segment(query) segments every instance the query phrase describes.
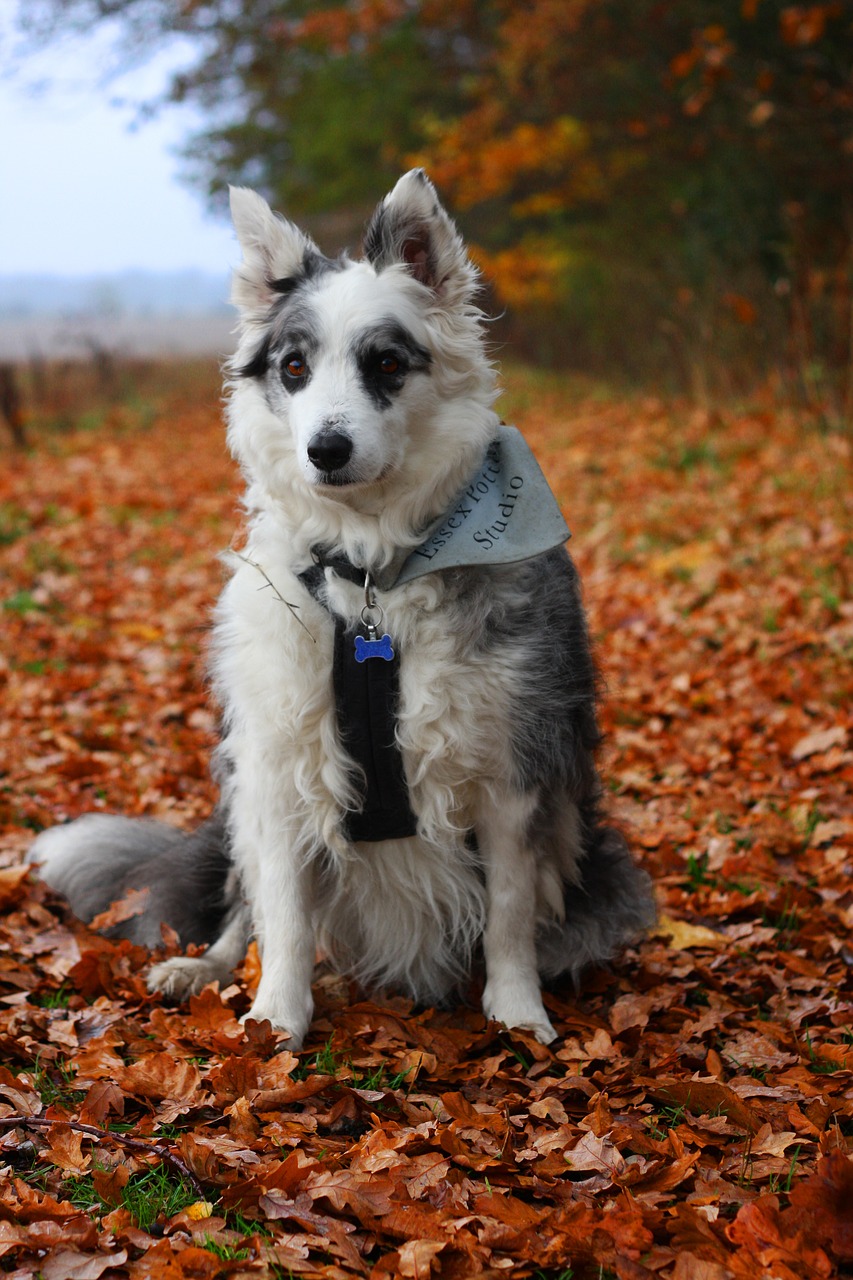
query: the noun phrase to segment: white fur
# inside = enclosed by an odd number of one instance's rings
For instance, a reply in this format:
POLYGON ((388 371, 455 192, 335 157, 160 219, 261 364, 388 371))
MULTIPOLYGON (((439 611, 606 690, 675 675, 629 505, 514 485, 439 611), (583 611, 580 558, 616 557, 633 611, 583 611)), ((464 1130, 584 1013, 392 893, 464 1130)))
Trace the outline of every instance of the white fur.
MULTIPOLYGON (((331 694, 332 617, 297 580, 315 544, 333 545, 355 562, 381 567, 414 545, 475 468, 496 428, 494 374, 484 357, 478 315, 471 301, 475 275, 457 235, 424 178, 408 174, 385 201, 386 210, 408 212, 432 234, 433 280, 419 280, 420 262, 360 262, 320 274, 305 289, 321 339, 310 385, 290 397, 275 378, 232 380, 227 439, 246 476, 250 537, 217 607, 212 680, 226 719, 220 761, 233 850, 262 954, 263 975, 249 1017, 266 1018, 300 1044, 312 1017, 311 976, 317 942, 365 983, 401 985, 420 998, 439 999, 466 970, 475 944, 483 936, 487 969, 485 1012, 548 1041, 554 1034, 540 997, 534 937, 537 922, 560 914, 560 887, 577 855, 577 836, 562 859, 528 847, 524 833, 537 796, 517 793, 510 756, 509 699, 525 660, 521 646, 473 656, 449 621, 453 588, 437 573, 378 596, 402 659, 398 735, 419 829, 414 839, 352 845, 340 834, 343 816, 355 803, 350 763, 340 743, 331 694), (351 352, 359 331, 390 316, 397 317, 432 356, 430 373, 411 377, 391 407, 381 411, 364 392, 351 352), (328 421, 345 422, 354 443, 354 482, 338 489, 324 484, 306 455, 310 436, 328 421), (465 840, 471 829, 478 835, 476 855, 465 840)), ((233 195, 234 219, 245 257, 233 286, 243 328, 234 367, 252 358, 277 297, 268 282, 298 271, 310 241, 249 191, 233 195)), ((199 960, 171 959, 152 971, 151 985, 184 994, 232 961, 242 935, 235 922, 227 938, 199 960)), ((330 603, 353 620, 365 601, 358 586, 329 576, 330 603)))

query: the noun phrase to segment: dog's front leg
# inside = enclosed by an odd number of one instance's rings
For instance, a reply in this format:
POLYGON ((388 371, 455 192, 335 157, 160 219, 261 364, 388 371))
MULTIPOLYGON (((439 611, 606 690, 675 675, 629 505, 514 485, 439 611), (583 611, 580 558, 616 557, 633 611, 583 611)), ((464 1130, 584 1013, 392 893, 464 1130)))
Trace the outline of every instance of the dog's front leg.
POLYGON ((256 997, 245 1018, 259 1020, 268 1019, 274 1028, 289 1033, 288 1049, 300 1048, 313 1014, 312 980, 315 954, 315 944, 312 917, 312 871, 299 852, 286 846, 263 848, 256 864, 255 882, 250 891, 262 966, 262 974, 256 997))
POLYGON ((487 919, 484 937, 486 983, 483 995, 483 1006, 486 1016, 507 1025, 530 1030, 543 1044, 552 1041, 556 1034, 543 1006, 536 957, 537 871, 535 854, 529 843, 528 828, 536 797, 515 796, 496 801, 494 797, 485 797, 475 832, 485 868, 487 895, 487 919))
POLYGON ((289 774, 277 749, 258 750, 235 737, 230 744, 237 766, 230 780, 228 799, 233 859, 240 875, 261 959, 262 975, 254 1001, 244 1019, 269 1020, 274 1029, 288 1033, 288 1048, 300 1048, 314 1012, 311 989, 315 950, 313 924, 313 871, 309 849, 293 815, 298 807, 298 795, 287 785, 289 774))

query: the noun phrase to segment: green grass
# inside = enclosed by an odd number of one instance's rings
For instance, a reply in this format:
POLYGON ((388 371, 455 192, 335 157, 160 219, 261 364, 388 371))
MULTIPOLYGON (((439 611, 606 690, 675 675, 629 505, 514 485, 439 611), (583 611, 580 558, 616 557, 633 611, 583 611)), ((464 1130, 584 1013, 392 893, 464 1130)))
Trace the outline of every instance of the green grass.
POLYGON ((680 1104, 660 1109, 660 1113, 656 1116, 649 1117, 646 1123, 651 1137, 657 1141, 663 1141, 670 1130, 675 1128, 683 1122, 687 1114, 687 1104, 680 1104))
POLYGON ((802 925, 802 919, 800 910, 791 900, 790 890, 786 888, 785 896, 781 910, 777 912, 769 911, 763 911, 763 924, 774 927, 776 945, 782 950, 788 949, 802 925))
POLYGON ((240 1210, 228 1210, 226 1214, 226 1224, 232 1230, 245 1237, 260 1236, 264 1238, 272 1238, 274 1233, 267 1223, 259 1220, 247 1219, 240 1210))
POLYGON ((789 1168, 783 1180, 780 1174, 771 1174, 769 1181, 769 1190, 771 1194, 776 1194, 780 1192, 786 1193, 790 1192, 791 1187, 797 1166, 802 1145, 798 1144, 794 1148, 789 1167, 789 1168))
POLYGON ((49 1066, 43 1064, 39 1055, 25 1073, 46 1106, 58 1104, 74 1109, 82 1103, 87 1092, 72 1088, 73 1073, 63 1062, 59 1061, 49 1066))
POLYGON ((30 1003, 45 1009, 67 1008, 71 997, 71 990, 63 983, 60 987, 34 995, 30 999, 30 1003))
POLYGON ((250 1259, 252 1250, 246 1247, 241 1247, 218 1242, 213 1240, 210 1235, 202 1236, 201 1247, 223 1261, 240 1261, 250 1259))
POLYGON ((44 611, 44 606, 39 603, 29 591, 21 590, 3 600, 3 607, 5 611, 24 616, 35 611, 44 611))
POLYGON ((394 1091, 403 1087, 411 1073, 411 1068, 395 1073, 390 1073, 386 1065, 382 1064, 372 1070, 361 1073, 355 1068, 349 1058, 336 1054, 332 1047, 331 1037, 321 1050, 317 1051, 294 1072, 294 1078, 303 1079, 313 1073, 339 1077, 341 1083, 357 1089, 394 1091))
POLYGON ((709 860, 708 853, 697 856, 689 853, 687 860, 687 872, 686 887, 692 892, 696 892, 702 888, 716 888, 738 892, 745 896, 749 896, 757 890, 759 886, 749 881, 730 878, 722 876, 710 870, 708 866, 709 860))
POLYGON ((389 1073, 386 1067, 383 1065, 361 1076, 354 1072, 350 1083, 353 1087, 368 1090, 382 1090, 395 1091, 404 1087, 411 1072, 411 1067, 401 1072, 389 1073))
POLYGON ((687 864, 687 877, 686 886, 692 893, 703 887, 716 883, 716 878, 708 872, 708 865, 709 857, 707 853, 703 853, 698 858, 693 854, 688 855, 687 864))
POLYGON ((837 1072, 846 1070, 848 1061, 853 1059, 853 1048, 850 1054, 845 1056, 844 1062, 839 1063, 830 1058, 819 1058, 811 1041, 810 1031, 805 1030, 805 1038, 809 1060, 809 1069, 816 1074, 824 1074, 829 1075, 837 1072))
POLYGON ((663 449, 652 459, 652 465, 659 469, 667 471, 675 471, 688 475, 700 468, 706 467, 718 473, 724 472, 727 468, 721 457, 717 447, 711 440, 702 440, 695 443, 680 442, 675 448, 663 449))
POLYGON ((0 504, 0 546, 10 545, 30 530, 32 526, 32 522, 26 511, 12 503, 5 502, 0 504))
MULTIPOLYGON (((161 1217, 168 1219, 198 1200, 198 1193, 189 1181, 178 1176, 174 1170, 164 1162, 133 1175, 121 1191, 121 1204, 130 1212, 139 1228, 146 1231, 161 1217)), ((63 1196, 80 1209, 90 1211, 94 1209, 107 1212, 114 1207, 97 1194, 92 1176, 81 1177, 63 1182, 63 1196)))

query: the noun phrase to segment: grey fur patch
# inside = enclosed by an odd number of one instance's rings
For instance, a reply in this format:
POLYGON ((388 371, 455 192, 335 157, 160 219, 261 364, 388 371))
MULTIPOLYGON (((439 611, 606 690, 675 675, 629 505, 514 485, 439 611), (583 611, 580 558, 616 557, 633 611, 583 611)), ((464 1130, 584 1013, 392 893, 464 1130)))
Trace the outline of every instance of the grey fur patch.
POLYGON ((330 259, 316 252, 305 254, 302 272, 292 277, 268 282, 269 286, 279 296, 269 311, 265 333, 254 353, 248 360, 233 369, 236 376, 242 378, 263 378, 276 358, 298 349, 305 353, 314 350, 317 344, 310 309, 304 302, 304 295, 311 284, 330 272, 343 270, 347 263, 346 258, 330 259))
POLYGON ((359 337, 355 350, 355 357, 363 385, 376 406, 381 409, 389 407, 394 397, 402 388, 409 373, 416 372, 429 373, 432 360, 430 351, 419 344, 408 330, 392 317, 366 330, 359 337), (395 360, 397 367, 390 373, 384 372, 382 366, 383 358, 389 356, 395 360))
POLYGON ((541 929, 536 942, 540 975, 549 980, 567 973, 577 984, 584 969, 606 964, 627 944, 637 939, 654 924, 657 917, 651 879, 632 859, 623 836, 613 828, 600 827, 594 833, 582 864, 580 885, 565 885, 565 921, 541 929))
POLYGON ((511 751, 519 790, 540 794, 527 834, 531 846, 549 854, 562 869, 565 922, 542 926, 538 940, 538 959, 542 976, 554 979, 563 972, 577 982, 584 969, 609 962, 625 944, 640 936, 656 919, 650 877, 633 861, 622 834, 599 823, 601 789, 594 756, 601 739, 596 716, 598 684, 576 570, 566 550, 559 549, 518 565, 496 570, 458 570, 453 622, 467 651, 496 654, 510 646, 524 657, 511 712, 511 751))
POLYGON ((596 804, 599 790, 593 755, 601 739, 596 721, 597 680, 590 647, 577 573, 568 553, 560 548, 519 564, 501 568, 457 571, 458 593, 453 610, 453 626, 463 638, 465 649, 486 654, 513 647, 522 656, 521 675, 512 706, 511 748, 518 788, 523 792, 538 788, 556 798, 566 795, 583 809, 596 804))
POLYGON ((211 943, 218 935, 229 905, 226 900, 229 865, 223 824, 217 813, 191 836, 159 822, 91 813, 63 826, 53 827, 39 836, 28 853, 28 861, 39 864, 39 877, 67 898, 74 914, 87 922, 134 888, 149 887, 150 897, 145 911, 109 931, 151 948, 162 944, 161 922, 173 927, 184 945, 211 943))

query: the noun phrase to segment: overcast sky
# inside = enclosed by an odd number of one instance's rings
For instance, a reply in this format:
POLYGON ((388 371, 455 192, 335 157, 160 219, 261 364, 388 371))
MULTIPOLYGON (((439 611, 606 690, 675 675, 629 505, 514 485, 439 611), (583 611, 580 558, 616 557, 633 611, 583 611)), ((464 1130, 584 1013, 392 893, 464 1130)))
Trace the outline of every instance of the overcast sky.
POLYGON ((98 85, 108 58, 105 42, 76 40, 33 58, 11 53, 20 42, 12 31, 7 8, 0 17, 0 275, 32 273, 79 275, 139 268, 162 271, 197 267, 221 275, 240 258, 229 225, 206 214, 202 198, 178 182, 179 161, 171 152, 193 128, 194 118, 189 112, 171 110, 131 131, 134 109, 111 103, 118 95, 138 100, 151 96, 164 82, 168 66, 176 63, 176 52, 106 86, 98 85), (41 80, 47 86, 35 96, 30 86, 41 80))

